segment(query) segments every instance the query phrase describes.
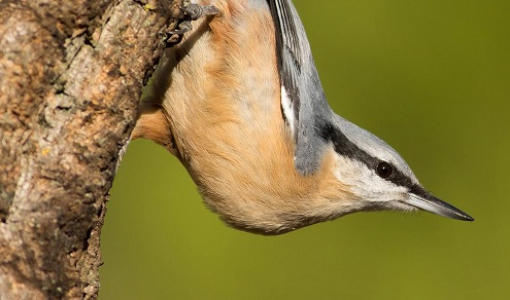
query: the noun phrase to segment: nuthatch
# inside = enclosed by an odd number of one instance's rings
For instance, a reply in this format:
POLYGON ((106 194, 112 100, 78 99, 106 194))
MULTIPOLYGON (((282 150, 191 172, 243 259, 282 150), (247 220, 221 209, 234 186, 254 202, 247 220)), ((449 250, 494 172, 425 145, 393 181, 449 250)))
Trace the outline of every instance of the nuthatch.
POLYGON ((219 11, 218 15, 193 21, 193 30, 185 34, 182 42, 168 50, 145 94, 136 127, 131 135, 133 139, 144 137, 164 146, 180 159, 197 185, 207 205, 227 223, 236 228, 261 234, 278 234, 359 211, 392 210, 412 211, 417 208, 450 218, 467 221, 474 220, 469 215, 433 196, 424 189, 402 157, 393 149, 377 137, 334 113, 328 104, 323 91, 303 26, 291 0, 203 0, 191 5, 205 6, 213 4, 219 11))

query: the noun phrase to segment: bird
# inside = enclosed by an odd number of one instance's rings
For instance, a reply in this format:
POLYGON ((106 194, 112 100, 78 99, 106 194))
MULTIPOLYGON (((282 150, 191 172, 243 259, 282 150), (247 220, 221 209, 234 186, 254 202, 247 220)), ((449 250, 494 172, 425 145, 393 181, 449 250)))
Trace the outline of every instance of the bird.
POLYGON ((320 222, 332 220, 355 212, 388 210, 405 211, 424 210, 441 216, 464 221, 474 221, 471 216, 427 192, 399 153, 376 136, 333 112, 326 99, 303 25, 291 0, 200 0, 190 4, 183 10, 192 16, 190 30, 184 34, 180 43, 166 50, 143 94, 136 125, 132 132, 131 139, 146 138, 160 144, 180 160, 197 186, 206 206, 219 215, 220 219, 233 228, 264 235, 275 235, 285 233, 320 222))

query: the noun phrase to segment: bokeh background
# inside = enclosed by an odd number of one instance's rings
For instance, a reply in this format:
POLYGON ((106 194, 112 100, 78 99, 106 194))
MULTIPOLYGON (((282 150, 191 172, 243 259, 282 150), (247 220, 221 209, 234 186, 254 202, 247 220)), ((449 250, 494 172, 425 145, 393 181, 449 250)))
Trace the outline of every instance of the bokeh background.
POLYGON ((510 299, 510 42, 510 1, 506 0, 388 0, 294 0, 304 22, 328 99, 336 112, 384 139, 404 156, 424 185, 436 195, 466 211, 477 220, 472 223, 454 221, 422 212, 409 214, 390 212, 352 214, 332 222, 319 224, 278 237, 265 237, 237 231, 223 225, 214 214, 206 209, 192 181, 180 163, 162 148, 148 141, 136 141, 131 144, 123 161, 113 187, 102 238, 103 260, 100 299, 474 299, 510 299))

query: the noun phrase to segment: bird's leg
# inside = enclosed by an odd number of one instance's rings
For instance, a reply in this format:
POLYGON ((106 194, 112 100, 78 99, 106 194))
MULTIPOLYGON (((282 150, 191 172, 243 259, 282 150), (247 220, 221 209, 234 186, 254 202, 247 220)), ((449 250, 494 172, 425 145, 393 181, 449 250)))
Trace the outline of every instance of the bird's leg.
POLYGON ((174 15, 179 21, 177 28, 168 33, 171 34, 181 35, 193 29, 191 21, 199 19, 203 17, 213 16, 219 13, 219 10, 215 6, 211 5, 206 5, 204 6, 196 4, 190 3, 190 0, 184 0, 181 5, 177 5, 175 9, 172 10, 174 15))
MULTIPOLYGON (((162 107, 162 104, 157 101, 144 101, 139 106, 136 125, 132 132, 131 139, 133 140, 141 138, 149 139, 161 145, 173 154, 177 156, 177 153, 169 119, 165 111, 162 107)), ((211 5, 202 6, 197 4, 193 4, 188 0, 183 0, 179 1, 174 1, 169 9, 174 20, 177 20, 177 26, 170 24, 169 28, 177 28, 164 32, 166 42, 168 47, 179 43, 184 33, 192 29, 191 21, 204 17, 211 16, 218 14, 219 10, 215 7, 211 5)))

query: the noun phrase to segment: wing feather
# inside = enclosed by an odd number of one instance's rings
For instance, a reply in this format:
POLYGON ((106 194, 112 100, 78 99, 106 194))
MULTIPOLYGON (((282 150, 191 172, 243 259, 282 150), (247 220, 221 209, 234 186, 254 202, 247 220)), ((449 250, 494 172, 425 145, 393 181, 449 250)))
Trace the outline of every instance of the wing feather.
POLYGON ((318 169, 323 155, 325 141, 320 138, 320 131, 331 115, 331 110, 326 100, 313 59, 309 43, 302 23, 295 8, 290 0, 267 0, 275 26, 276 36, 276 48, 280 78, 282 111, 293 135, 296 144, 295 165, 298 171, 305 175, 313 173, 318 169))

